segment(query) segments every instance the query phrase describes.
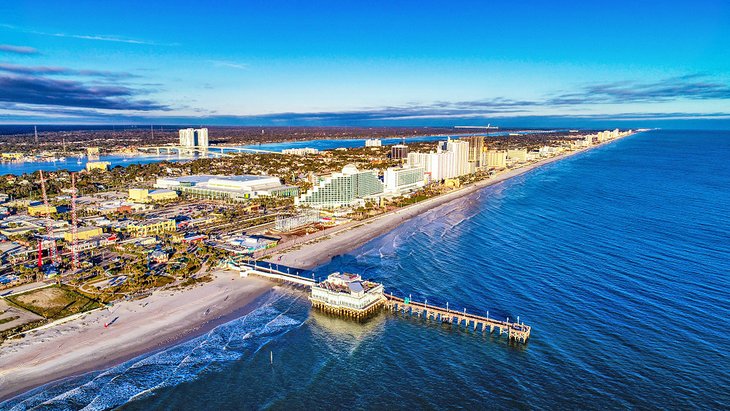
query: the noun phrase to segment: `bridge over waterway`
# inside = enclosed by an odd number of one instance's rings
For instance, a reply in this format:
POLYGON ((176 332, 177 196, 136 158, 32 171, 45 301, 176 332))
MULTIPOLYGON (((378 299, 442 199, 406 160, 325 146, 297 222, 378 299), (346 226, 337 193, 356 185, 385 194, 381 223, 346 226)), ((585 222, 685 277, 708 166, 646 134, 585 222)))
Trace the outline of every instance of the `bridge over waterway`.
POLYGON ((222 157, 230 156, 235 153, 275 153, 277 152, 266 150, 256 149, 244 147, 219 146, 197 147, 190 147, 170 145, 165 145, 163 146, 150 146, 138 147, 138 150, 144 152, 153 152, 157 155, 161 155, 165 153, 169 154, 176 153, 180 155, 206 155, 222 157))

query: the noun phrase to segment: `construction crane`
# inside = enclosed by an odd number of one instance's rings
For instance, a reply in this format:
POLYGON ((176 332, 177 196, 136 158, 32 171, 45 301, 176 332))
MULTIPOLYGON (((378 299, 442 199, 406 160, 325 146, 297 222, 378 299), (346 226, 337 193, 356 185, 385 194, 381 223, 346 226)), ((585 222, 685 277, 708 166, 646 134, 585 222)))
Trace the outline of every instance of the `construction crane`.
POLYGON ((76 173, 71 173, 71 177, 72 185, 71 189, 72 191, 71 206, 72 226, 72 242, 71 246, 72 256, 72 266, 74 270, 78 269, 79 265, 78 256, 78 225, 76 207, 77 192, 75 184, 75 177, 76 173))
POLYGON ((44 205, 46 212, 46 223, 48 240, 51 244, 50 246, 49 253, 50 259, 52 264, 59 264, 60 257, 57 252, 55 238, 53 230, 53 221, 51 218, 50 208, 47 196, 45 184, 45 180, 43 176, 43 172, 39 170, 42 193, 42 197, 44 205))

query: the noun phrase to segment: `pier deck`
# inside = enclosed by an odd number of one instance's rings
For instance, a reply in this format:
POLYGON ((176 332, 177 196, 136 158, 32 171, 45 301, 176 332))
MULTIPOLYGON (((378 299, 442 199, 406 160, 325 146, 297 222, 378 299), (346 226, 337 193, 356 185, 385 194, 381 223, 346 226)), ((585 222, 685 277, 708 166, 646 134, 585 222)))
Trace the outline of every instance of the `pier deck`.
MULTIPOLYGON (((367 315, 383 307, 392 312, 400 313, 442 323, 455 324, 467 328, 472 327, 475 331, 480 330, 484 333, 493 333, 496 329, 499 336, 507 334, 509 340, 524 343, 530 338, 531 327, 520 322, 503 321, 475 314, 453 310, 410 300, 407 302, 402 298, 383 293, 382 303, 375 304, 367 310, 367 315)), ((279 281, 283 281, 310 287, 316 284, 314 275, 311 271, 296 269, 272 263, 245 259, 241 257, 233 257, 229 260, 241 270, 245 270, 249 273, 279 281)), ((346 310, 327 308, 326 304, 317 303, 312 305, 334 313, 350 312, 346 310)), ((345 315, 354 318, 366 317, 366 315, 345 315)))
POLYGON ((487 317, 464 312, 455 311, 440 307, 423 303, 411 301, 407 303, 401 298, 386 294, 386 308, 391 311, 398 312, 408 315, 415 316, 429 320, 452 324, 462 325, 467 328, 472 326, 475 331, 478 330, 485 332, 493 333, 496 328, 500 335, 507 334, 509 339, 523 343, 527 341, 530 335, 531 327, 522 323, 496 320, 487 317))

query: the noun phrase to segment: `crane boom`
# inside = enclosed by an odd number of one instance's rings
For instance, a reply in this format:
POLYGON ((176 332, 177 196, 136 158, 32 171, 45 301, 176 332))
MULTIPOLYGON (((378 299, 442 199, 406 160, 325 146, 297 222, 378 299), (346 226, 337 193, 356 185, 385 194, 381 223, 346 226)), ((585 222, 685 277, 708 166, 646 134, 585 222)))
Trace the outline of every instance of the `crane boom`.
POLYGON ((76 207, 76 203, 77 193, 75 183, 75 177, 76 173, 71 173, 72 187, 71 211, 72 219, 72 242, 71 246, 72 256, 72 268, 77 269, 79 264, 78 257, 78 225, 76 207))
POLYGON ((54 233, 53 230, 53 221, 51 218, 50 208, 47 196, 45 184, 45 180, 43 176, 43 172, 39 170, 42 193, 42 197, 44 205, 46 212, 46 224, 48 239, 51 243, 49 251, 50 258, 52 263, 58 263, 59 257, 60 257, 57 252, 54 233))

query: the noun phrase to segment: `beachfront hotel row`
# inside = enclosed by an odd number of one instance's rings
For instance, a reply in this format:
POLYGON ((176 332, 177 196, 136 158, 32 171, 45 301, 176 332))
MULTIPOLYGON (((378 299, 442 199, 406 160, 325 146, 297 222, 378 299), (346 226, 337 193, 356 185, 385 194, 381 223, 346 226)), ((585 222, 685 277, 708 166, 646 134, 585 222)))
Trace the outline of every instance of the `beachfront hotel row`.
MULTIPOLYGON (((362 206, 369 202, 377 203, 381 200, 406 195, 432 183, 452 180, 482 170, 493 170, 498 171, 508 167, 556 155, 564 151, 578 149, 630 134, 631 130, 624 132, 615 129, 585 136, 582 140, 573 141, 569 147, 544 146, 528 152, 527 148, 500 150, 486 148, 484 136, 472 136, 438 142, 434 150, 427 152, 409 152, 408 146, 400 144, 391 148, 391 158, 404 160, 404 165, 397 167, 390 167, 384 171, 382 181, 375 170, 360 170, 352 165, 345 166, 342 171, 317 181, 313 188, 295 199, 295 205, 321 209, 332 209, 362 206)), ((371 139, 366 142, 367 147, 379 147, 380 141, 376 139, 371 139)))

